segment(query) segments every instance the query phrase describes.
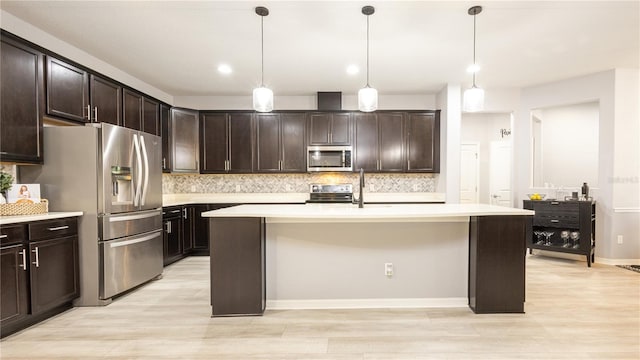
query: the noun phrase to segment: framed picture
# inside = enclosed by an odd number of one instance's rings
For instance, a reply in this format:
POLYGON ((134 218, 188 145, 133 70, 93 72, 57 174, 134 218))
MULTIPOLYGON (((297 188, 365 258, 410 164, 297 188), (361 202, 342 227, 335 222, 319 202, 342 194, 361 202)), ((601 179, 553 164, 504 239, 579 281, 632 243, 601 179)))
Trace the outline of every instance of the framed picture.
POLYGON ((7 195, 7 203, 40 203, 40 184, 14 184, 11 189, 8 190, 7 195))

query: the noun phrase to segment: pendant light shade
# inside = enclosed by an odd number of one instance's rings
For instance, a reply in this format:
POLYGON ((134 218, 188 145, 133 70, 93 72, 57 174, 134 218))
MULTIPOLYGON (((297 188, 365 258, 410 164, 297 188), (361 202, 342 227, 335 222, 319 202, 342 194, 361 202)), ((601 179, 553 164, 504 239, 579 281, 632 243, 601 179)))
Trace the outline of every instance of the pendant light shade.
POLYGON ((378 106, 378 93, 376 89, 367 86, 359 90, 358 95, 358 107, 360 111, 365 112, 372 112, 376 110, 378 106))
POLYGON ((475 86, 465 90, 463 97, 463 110, 469 112, 474 112, 483 110, 484 106, 484 90, 475 86))
POLYGON ((473 64, 472 66, 475 71, 473 71, 473 80, 472 87, 466 90, 465 91, 463 97, 463 110, 469 112, 480 111, 484 109, 484 90, 476 86, 476 73, 479 68, 476 62, 476 15, 482 11, 482 6, 474 6, 468 9, 468 14, 473 16, 474 20, 473 41, 473 64))
POLYGON ((264 85, 264 32, 263 25, 264 17, 269 14, 269 10, 265 7, 255 7, 255 13, 261 17, 261 85, 253 90, 253 107, 256 112, 272 112, 274 100, 273 91, 264 85))
POLYGON ((255 111, 262 112, 271 112, 273 109, 273 91, 266 87, 262 86, 254 89, 253 92, 253 107, 255 111))
POLYGON ((375 8, 372 6, 364 6, 362 9, 362 14, 366 15, 367 21, 367 32, 366 45, 367 51, 366 58, 367 64, 366 68, 367 73, 366 86, 358 91, 358 107, 360 111, 365 112, 372 112, 378 109, 378 94, 377 90, 369 85, 369 16, 375 12, 375 8))

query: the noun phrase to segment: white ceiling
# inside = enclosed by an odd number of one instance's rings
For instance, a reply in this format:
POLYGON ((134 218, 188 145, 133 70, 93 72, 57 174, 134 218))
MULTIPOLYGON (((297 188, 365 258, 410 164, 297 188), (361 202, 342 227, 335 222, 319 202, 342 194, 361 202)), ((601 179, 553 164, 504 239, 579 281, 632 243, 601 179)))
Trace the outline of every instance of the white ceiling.
POLYGON ((0 8, 173 96, 248 95, 260 81, 260 17, 254 13, 255 6, 267 6, 271 14, 264 19, 265 83, 278 95, 311 95, 319 91, 340 91, 353 94, 365 84, 366 17, 360 13, 363 5, 374 5, 377 11, 370 18, 370 83, 382 94, 437 93, 446 83, 459 83, 464 87, 470 86, 471 76, 465 70, 472 60, 473 17, 467 14, 469 6, 480 5, 485 9, 477 17, 477 57, 482 69, 477 76, 477 85, 487 89, 529 86, 620 67, 640 67, 640 1, 615 2, 611 1, 533 1, 523 2, 501 1, 266 1, 1 1, 0 8), (218 73, 217 66, 222 63, 229 64, 235 72, 225 76, 218 73), (361 72, 355 76, 346 74, 346 67, 351 63, 360 65, 361 72))

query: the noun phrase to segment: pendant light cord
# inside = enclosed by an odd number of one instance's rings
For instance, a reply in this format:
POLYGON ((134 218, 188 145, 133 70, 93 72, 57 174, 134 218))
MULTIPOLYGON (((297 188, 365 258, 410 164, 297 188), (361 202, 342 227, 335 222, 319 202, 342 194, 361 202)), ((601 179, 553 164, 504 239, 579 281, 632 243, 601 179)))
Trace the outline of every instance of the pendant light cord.
POLYGON ((261 16, 261 87, 264 87, 264 32, 263 28, 264 16, 261 16))
POLYGON ((366 17, 367 21, 367 32, 366 37, 367 41, 366 52, 367 50, 366 59, 366 65, 367 69, 366 80, 366 87, 370 87, 369 82, 369 16, 371 15, 367 15, 366 17))
MULTIPOLYGON (((473 62, 474 68, 476 65, 476 14, 474 14, 473 17, 474 21, 473 32, 474 33, 473 40, 473 62)), ((472 77, 473 79, 473 86, 471 87, 475 88, 476 86, 476 81, 475 83, 476 78, 476 74, 477 70, 474 69, 472 77)))

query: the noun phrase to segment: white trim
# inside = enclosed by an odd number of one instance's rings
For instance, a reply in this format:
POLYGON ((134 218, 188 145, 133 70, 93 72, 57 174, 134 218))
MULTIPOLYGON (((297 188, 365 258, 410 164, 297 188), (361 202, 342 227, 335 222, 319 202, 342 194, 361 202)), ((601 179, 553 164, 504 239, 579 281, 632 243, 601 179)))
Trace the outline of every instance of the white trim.
POLYGON ((613 209, 614 213, 640 213, 640 207, 618 207, 613 209))
POLYGON ((267 300, 266 306, 267 310, 317 309, 352 309, 375 308, 437 308, 468 307, 468 299, 466 298, 391 298, 369 299, 312 299, 290 300, 267 300))
POLYGON ((640 259, 612 259, 596 257, 595 260, 598 263, 606 265, 633 265, 640 264, 640 259))
MULTIPOLYGON (((586 262, 586 255, 571 254, 551 251, 533 249, 533 255, 538 255, 571 260, 586 262)), ((640 259, 614 259, 598 257, 596 255, 594 263, 604 265, 609 265, 613 266, 618 265, 633 265, 640 264, 640 259)))

